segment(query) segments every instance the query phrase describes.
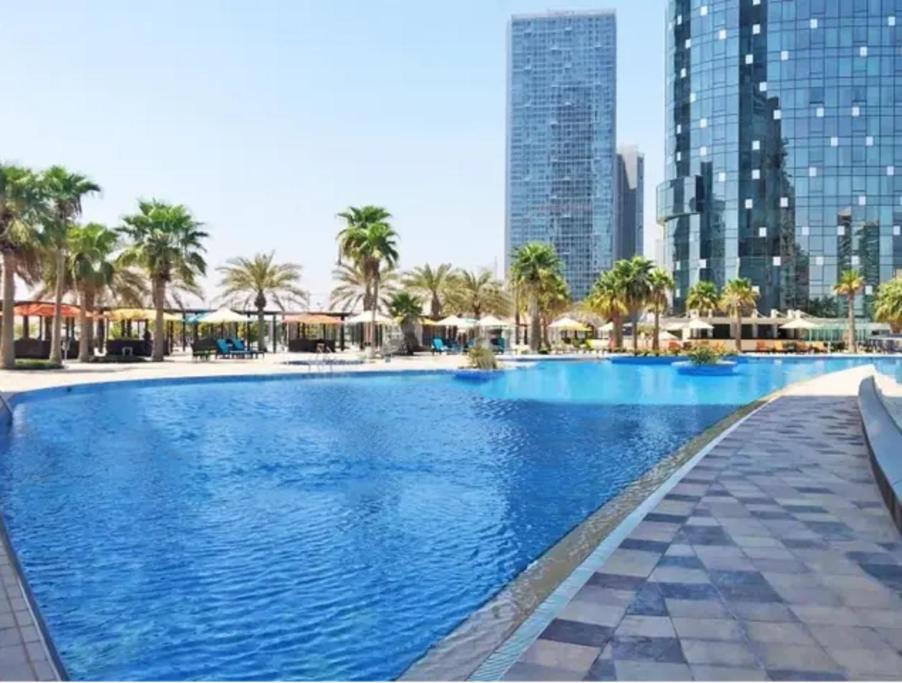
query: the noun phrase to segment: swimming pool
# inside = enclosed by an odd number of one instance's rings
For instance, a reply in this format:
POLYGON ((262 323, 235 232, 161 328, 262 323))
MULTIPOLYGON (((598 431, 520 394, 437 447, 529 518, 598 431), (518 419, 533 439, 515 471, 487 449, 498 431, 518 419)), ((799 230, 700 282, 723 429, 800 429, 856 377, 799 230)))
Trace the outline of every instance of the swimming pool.
POLYGON ((744 362, 732 378, 685 377, 668 367, 617 366, 610 363, 545 363, 500 374, 486 382, 461 382, 449 374, 326 377, 108 386, 24 398, 15 405, 15 422, 0 454, 0 498, 10 537, 52 637, 72 679, 379 679, 396 677, 577 524, 680 445, 738 407, 792 381, 868 361, 803 359, 778 363, 771 360, 744 362))

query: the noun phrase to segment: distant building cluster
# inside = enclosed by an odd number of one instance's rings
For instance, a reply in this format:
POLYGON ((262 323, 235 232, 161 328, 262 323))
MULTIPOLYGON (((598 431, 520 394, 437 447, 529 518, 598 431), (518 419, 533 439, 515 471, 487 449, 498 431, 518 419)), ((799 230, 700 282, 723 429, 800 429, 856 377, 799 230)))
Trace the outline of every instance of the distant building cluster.
MULTIPOLYGON (((674 274, 674 307, 682 309, 691 286, 703 280, 722 285, 736 276, 750 279, 758 294, 758 309, 804 309, 814 313, 837 314, 833 288, 844 269, 859 269, 867 284, 859 305, 867 307, 879 284, 902 274, 902 147, 895 141, 902 138, 902 33, 896 25, 898 2, 787 2, 783 0, 667 0, 665 180, 657 190, 658 240, 651 246, 657 259, 674 274)), ((506 233, 506 263, 520 245, 537 240, 555 245, 575 299, 585 296, 600 273, 610 268, 615 260, 644 253, 644 156, 635 146, 617 145, 617 25, 613 10, 514 15, 509 26, 506 233)))

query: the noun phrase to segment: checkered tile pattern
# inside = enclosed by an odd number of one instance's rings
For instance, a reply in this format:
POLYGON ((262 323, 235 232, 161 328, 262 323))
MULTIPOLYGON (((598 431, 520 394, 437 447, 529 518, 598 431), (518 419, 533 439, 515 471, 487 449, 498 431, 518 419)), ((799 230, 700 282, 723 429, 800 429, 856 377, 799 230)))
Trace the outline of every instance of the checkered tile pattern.
POLYGON ((872 476, 854 397, 782 397, 757 412, 720 443, 650 512, 504 676, 508 680, 830 680, 902 678, 902 539, 886 511, 872 476))

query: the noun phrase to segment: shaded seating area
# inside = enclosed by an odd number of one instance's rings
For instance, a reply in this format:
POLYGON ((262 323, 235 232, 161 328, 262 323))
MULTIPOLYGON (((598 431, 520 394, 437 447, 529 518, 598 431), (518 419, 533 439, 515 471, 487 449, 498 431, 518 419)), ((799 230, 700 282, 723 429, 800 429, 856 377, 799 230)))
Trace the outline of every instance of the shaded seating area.
POLYGON ((345 349, 345 335, 344 328, 341 318, 329 315, 317 313, 307 313, 286 316, 283 321, 286 326, 288 349, 291 352, 315 353, 320 352, 334 352, 345 349))
MULTIPOLYGON (((47 302, 30 302, 17 304, 14 309, 14 315, 22 320, 22 336, 14 341, 15 354, 17 358, 41 360, 49 359, 50 355, 52 334, 51 323, 54 311, 54 304, 47 302), (32 336, 33 319, 38 319, 37 336, 32 336)), ((78 342, 74 339, 75 327, 74 321, 78 317, 79 308, 63 303, 62 308, 63 323, 62 332, 64 358, 78 355, 78 342)))

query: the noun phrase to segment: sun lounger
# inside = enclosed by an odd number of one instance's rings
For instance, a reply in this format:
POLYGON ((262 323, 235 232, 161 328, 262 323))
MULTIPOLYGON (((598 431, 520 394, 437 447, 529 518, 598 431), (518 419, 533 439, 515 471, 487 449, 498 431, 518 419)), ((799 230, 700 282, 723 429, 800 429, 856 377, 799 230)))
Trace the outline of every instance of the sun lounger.
POLYGON ((227 341, 235 352, 244 354, 251 357, 258 357, 264 355, 262 352, 250 349, 247 348, 242 340, 238 339, 228 339, 227 341))
POLYGON ((444 345, 443 339, 437 337, 432 339, 432 351, 433 355, 436 353, 441 354, 448 353, 449 349, 444 345))

